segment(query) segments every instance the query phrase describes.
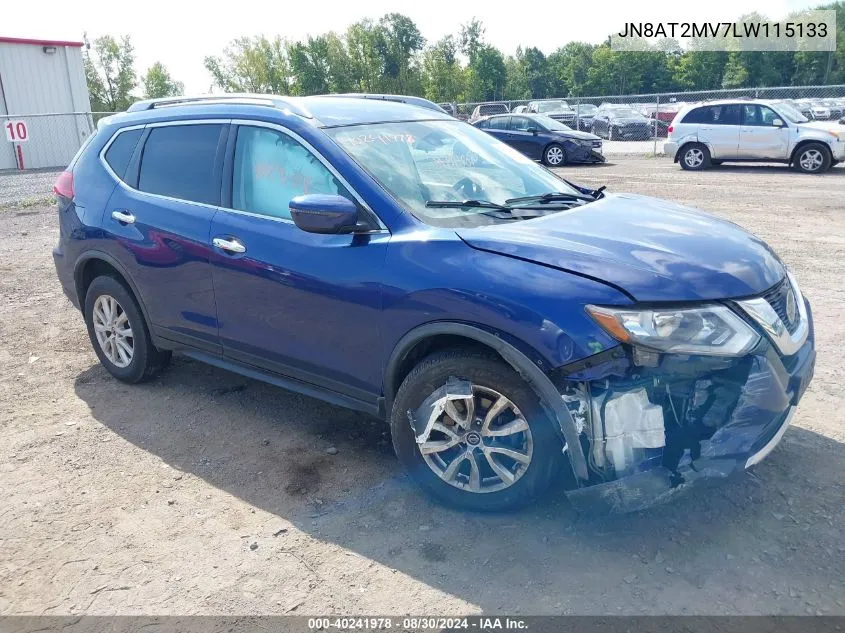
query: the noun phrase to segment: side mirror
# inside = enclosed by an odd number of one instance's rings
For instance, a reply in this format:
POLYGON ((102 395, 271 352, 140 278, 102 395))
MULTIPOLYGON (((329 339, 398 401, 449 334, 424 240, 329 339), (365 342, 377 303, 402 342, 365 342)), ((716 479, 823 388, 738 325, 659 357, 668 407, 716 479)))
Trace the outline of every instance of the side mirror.
POLYGON ((294 197, 288 205, 293 220, 297 227, 306 232, 321 234, 334 234, 351 232, 356 226, 358 218, 358 210, 356 204, 346 198, 338 195, 314 194, 308 194, 294 197))
POLYGON ((780 118, 776 118, 772 120, 772 125, 776 127, 785 127, 784 121, 780 118))
POLYGON ((538 133, 538 128, 534 127, 529 127, 527 130, 527 131, 536 136, 538 133))

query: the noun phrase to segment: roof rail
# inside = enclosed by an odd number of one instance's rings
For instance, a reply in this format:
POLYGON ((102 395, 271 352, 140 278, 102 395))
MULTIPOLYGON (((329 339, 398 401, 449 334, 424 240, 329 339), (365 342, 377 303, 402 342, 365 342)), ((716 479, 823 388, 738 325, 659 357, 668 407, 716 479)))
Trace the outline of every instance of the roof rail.
POLYGON ((313 118, 309 112, 294 100, 275 95, 248 93, 225 93, 190 96, 181 96, 142 100, 132 104, 126 112, 133 112, 188 105, 214 105, 223 103, 266 106, 288 111, 301 117, 313 118))
POLYGON ((374 93, 333 93, 333 94, 318 95, 324 97, 336 97, 357 98, 398 102, 440 112, 445 114, 449 114, 446 110, 437 104, 429 100, 419 97, 407 95, 401 95, 374 93))

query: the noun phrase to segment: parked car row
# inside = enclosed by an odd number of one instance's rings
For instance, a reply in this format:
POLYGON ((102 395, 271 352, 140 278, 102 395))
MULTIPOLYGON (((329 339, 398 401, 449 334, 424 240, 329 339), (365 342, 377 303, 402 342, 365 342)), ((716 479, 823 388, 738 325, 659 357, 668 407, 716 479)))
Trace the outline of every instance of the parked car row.
MULTIPOLYGON (((454 113, 446 104, 439 104, 454 116, 474 123, 483 117, 502 114, 543 114, 575 129, 592 133, 608 140, 647 140, 652 138, 668 136, 668 127, 680 110, 690 107, 691 103, 679 101, 666 103, 650 102, 635 102, 625 103, 603 102, 598 105, 590 103, 572 103, 563 99, 533 100, 525 104, 515 106, 511 112, 506 102, 491 102, 477 105, 468 118, 454 113)), ((802 116, 811 121, 837 121, 845 116, 845 98, 826 98, 822 99, 786 99, 770 100, 798 111, 802 116)), ((736 101, 749 101, 751 98, 741 97, 736 101)))

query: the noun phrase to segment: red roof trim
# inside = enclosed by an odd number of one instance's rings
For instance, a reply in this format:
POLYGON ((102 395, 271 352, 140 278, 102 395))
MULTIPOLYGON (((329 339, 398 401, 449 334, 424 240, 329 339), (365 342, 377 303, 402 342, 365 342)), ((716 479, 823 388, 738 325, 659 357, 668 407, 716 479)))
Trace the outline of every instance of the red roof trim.
POLYGON ((0 43, 25 44, 47 46, 56 46, 81 47, 85 44, 82 42, 55 40, 46 40, 22 38, 4 37, 0 36, 0 43))

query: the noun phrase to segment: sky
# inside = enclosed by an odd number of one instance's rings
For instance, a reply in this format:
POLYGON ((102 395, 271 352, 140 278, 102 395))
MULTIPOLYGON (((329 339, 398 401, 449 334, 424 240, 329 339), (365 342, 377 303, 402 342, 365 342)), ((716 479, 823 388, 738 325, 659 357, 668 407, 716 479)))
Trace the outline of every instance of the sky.
POLYGON ((174 78, 184 82, 187 94, 208 92, 212 82, 202 62, 207 55, 219 54, 227 43, 238 36, 265 35, 299 39, 329 31, 343 32, 348 25, 366 17, 375 19, 389 12, 401 12, 415 21, 423 36, 431 42, 458 30, 459 25, 476 16, 486 25, 485 40, 512 55, 518 46, 535 46, 548 54, 571 40, 598 43, 628 22, 728 22, 755 10, 774 20, 785 17, 790 12, 822 4, 820 0, 714 0, 691 2, 684 0, 646 0, 639 2, 616 0, 576 0, 538 1, 532 3, 433 0, 415 2, 382 0, 321 0, 301 2, 296 0, 249 0, 192 2, 176 0, 145 0, 141 2, 104 2, 100 0, 28 0, 8 0, 0 14, 0 36, 81 41, 84 31, 92 39, 105 34, 130 36, 136 52, 136 70, 139 76, 156 61, 163 62, 174 78))

